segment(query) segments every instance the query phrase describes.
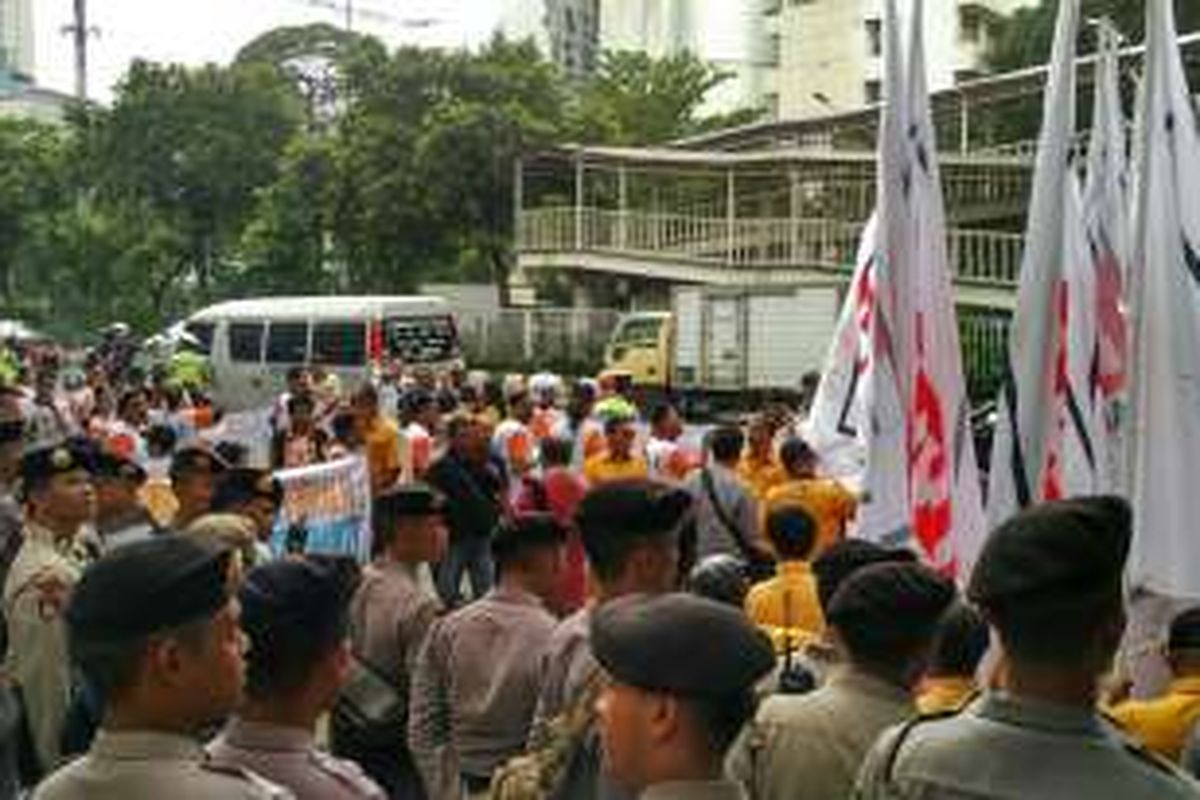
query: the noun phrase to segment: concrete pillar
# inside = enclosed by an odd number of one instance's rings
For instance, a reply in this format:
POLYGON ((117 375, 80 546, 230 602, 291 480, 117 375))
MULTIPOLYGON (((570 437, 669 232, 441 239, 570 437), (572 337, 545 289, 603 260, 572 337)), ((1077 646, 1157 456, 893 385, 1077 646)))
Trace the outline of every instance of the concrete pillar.
POLYGON ((726 172, 726 216, 727 260, 729 264, 733 264, 735 255, 736 233, 736 186, 734 169, 730 168, 726 172))
POLYGON ((618 209, 617 250, 623 250, 627 247, 628 203, 628 177, 626 164, 622 163, 618 165, 618 209))
POLYGON ((584 212, 583 208, 584 192, 584 167, 582 155, 578 154, 575 157, 574 216, 574 248, 577 253, 584 250, 584 212))

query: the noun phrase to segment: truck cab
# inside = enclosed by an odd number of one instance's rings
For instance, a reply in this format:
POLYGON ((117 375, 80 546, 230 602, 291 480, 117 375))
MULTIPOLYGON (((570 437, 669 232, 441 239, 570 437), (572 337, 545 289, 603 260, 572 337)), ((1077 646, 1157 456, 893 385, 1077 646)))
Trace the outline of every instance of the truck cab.
POLYGON ((621 316, 605 350, 605 370, 626 372, 630 375, 635 386, 665 386, 669 383, 672 370, 671 362, 673 329, 673 315, 669 312, 636 312, 621 316))

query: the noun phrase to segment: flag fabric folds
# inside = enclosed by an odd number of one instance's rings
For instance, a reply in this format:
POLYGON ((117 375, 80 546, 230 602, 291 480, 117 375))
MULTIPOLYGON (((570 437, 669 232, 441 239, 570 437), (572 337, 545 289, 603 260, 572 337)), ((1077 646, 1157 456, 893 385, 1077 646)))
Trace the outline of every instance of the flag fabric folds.
POLYGON ((1200 473, 1200 154, 1200 140, 1177 45, 1174 15, 1170 0, 1148 0, 1144 107, 1140 113, 1138 186, 1129 286, 1132 333, 1128 446, 1130 492, 1135 514, 1135 539, 1129 569, 1131 583, 1168 596, 1200 598, 1200 537, 1195 526, 1200 518, 1200 495, 1194 482, 1200 473))

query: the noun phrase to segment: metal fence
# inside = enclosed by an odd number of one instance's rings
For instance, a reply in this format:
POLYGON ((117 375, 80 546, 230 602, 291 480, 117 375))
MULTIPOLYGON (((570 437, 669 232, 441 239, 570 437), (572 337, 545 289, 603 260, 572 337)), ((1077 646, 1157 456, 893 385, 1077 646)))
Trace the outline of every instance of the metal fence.
POLYGON ((459 315, 459 333, 468 365, 528 371, 544 369, 571 374, 594 374, 602 365, 604 349, 620 315, 619 311, 607 309, 507 309, 459 315))

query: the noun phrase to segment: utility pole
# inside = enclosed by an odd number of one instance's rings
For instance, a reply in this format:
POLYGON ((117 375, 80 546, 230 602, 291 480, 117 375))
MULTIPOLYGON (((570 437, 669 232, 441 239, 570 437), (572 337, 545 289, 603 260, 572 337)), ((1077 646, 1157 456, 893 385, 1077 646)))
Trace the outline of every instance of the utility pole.
POLYGON ((71 35, 74 43, 75 63, 75 91, 76 99, 81 102, 86 102, 88 95, 88 38, 99 31, 89 27, 87 12, 87 0, 73 0, 73 24, 63 28, 62 33, 71 35))

